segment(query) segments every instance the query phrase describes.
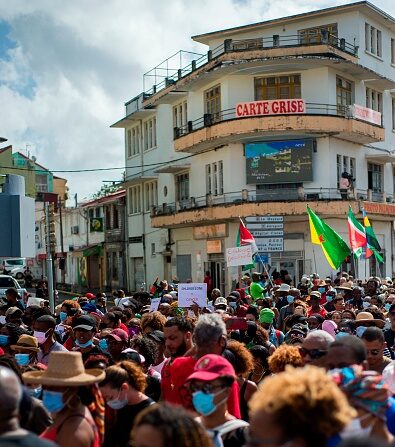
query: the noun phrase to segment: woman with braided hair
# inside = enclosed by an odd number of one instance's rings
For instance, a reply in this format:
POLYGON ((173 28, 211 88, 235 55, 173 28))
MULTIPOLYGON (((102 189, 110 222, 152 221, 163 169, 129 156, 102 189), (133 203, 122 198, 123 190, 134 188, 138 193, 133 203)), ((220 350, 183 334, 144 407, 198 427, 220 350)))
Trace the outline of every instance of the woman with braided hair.
POLYGON ((205 430, 185 409, 164 403, 154 405, 142 411, 137 418, 132 433, 133 447, 212 447, 211 442, 205 430))

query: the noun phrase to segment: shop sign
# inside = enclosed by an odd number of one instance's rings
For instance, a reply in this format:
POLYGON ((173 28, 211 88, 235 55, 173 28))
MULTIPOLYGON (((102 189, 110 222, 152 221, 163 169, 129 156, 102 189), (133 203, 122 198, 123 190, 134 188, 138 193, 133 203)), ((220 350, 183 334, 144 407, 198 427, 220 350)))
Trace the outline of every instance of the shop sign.
POLYGON ((236 117, 260 116, 279 115, 306 114, 306 107, 304 99, 279 99, 277 100, 272 100, 258 101, 238 103, 236 106, 236 117))

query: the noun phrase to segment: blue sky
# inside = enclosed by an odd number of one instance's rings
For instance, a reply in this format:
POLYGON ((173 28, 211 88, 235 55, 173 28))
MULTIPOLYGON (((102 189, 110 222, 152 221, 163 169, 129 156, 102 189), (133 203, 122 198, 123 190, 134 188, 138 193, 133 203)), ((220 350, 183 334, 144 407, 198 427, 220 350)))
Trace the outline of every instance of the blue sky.
MULTIPOLYGON (((189 36, 225 28, 347 3, 343 0, 204 0, 110 0, 106 1, 90 0, 0 0, 0 117, 0 136, 6 137, 16 150, 26 151, 27 144, 31 155, 35 155, 39 163, 53 170, 60 169, 100 168, 111 166, 124 166, 124 132, 108 127, 124 115, 124 102, 139 94, 143 88, 143 74, 180 49, 205 52, 206 48, 192 41, 189 36)), ((80 197, 87 197, 99 189, 103 180, 121 179, 119 170, 100 174, 58 174, 68 178, 71 195, 78 191, 80 197)), ((374 4, 395 17, 395 0, 374 0, 374 4)))

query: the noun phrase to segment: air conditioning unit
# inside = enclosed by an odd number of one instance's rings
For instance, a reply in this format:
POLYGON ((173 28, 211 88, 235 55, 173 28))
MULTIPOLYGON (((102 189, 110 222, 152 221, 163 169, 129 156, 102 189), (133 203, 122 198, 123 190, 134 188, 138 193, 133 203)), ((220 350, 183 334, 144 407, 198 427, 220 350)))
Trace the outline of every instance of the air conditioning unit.
POLYGON ((79 228, 78 226, 75 226, 71 227, 71 234, 79 234, 79 228))

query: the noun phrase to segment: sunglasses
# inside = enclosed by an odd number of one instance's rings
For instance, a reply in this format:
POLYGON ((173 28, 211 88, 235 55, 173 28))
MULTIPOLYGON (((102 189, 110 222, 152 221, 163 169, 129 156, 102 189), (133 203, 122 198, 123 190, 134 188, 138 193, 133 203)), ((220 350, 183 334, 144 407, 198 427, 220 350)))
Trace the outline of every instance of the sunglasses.
POLYGON ((314 349, 309 350, 305 348, 299 348, 300 353, 302 357, 306 357, 304 356, 308 355, 313 359, 317 359, 321 358, 327 354, 327 352, 326 350, 314 349))

